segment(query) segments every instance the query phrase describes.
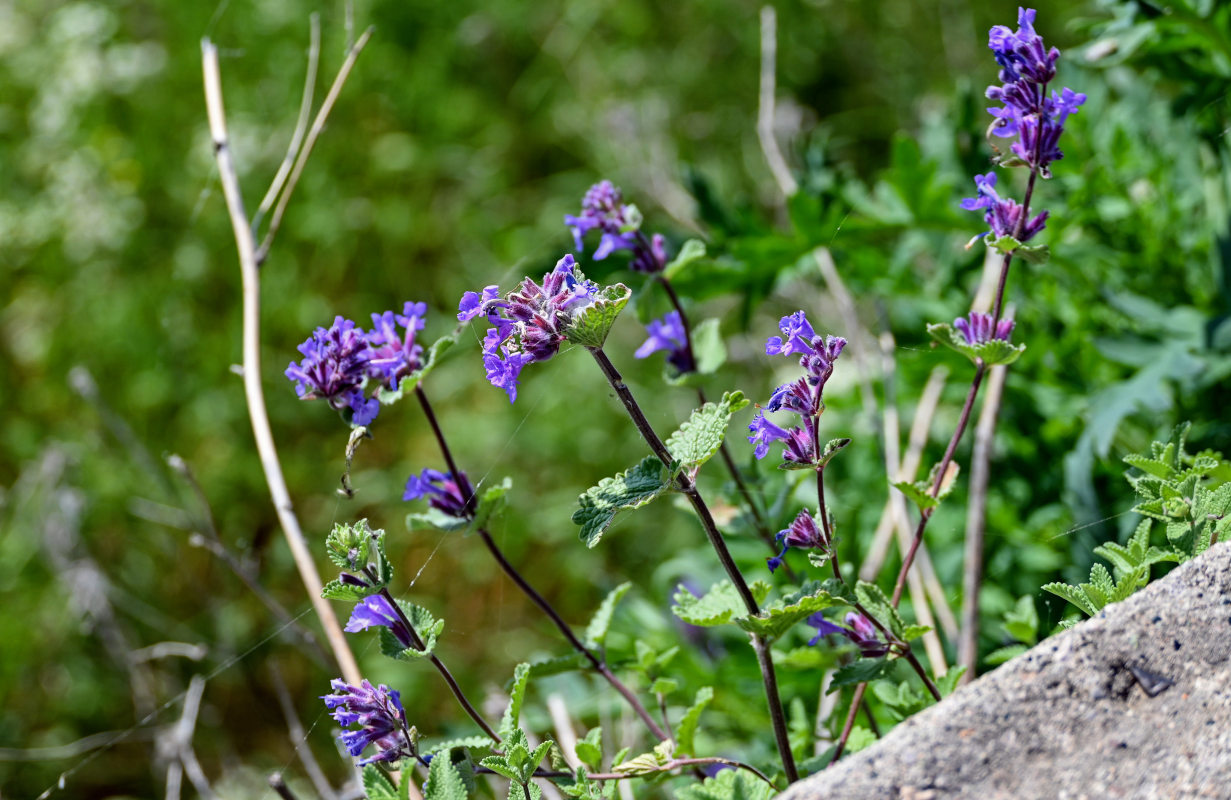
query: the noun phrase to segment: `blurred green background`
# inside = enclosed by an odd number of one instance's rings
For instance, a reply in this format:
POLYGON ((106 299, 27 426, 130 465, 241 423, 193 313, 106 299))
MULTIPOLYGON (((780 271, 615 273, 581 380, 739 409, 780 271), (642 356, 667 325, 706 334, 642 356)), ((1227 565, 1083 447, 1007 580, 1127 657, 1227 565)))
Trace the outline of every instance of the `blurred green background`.
MULTIPOLYGON (((263 273, 263 367, 274 433, 301 521, 317 548, 332 524, 366 517, 387 530, 405 594, 448 620, 439 652, 475 697, 496 693, 517 662, 565 650, 475 540, 405 529, 401 487, 410 471, 440 466, 421 414, 409 402, 384 411, 355 459, 355 500, 337 496, 347 430, 321 403, 300 403, 281 373, 313 326, 427 301, 429 338, 449 332, 461 292, 541 273, 573 245, 561 221, 595 180, 611 178, 675 247, 692 235, 707 239, 712 257, 679 282, 695 318, 720 317, 732 358, 707 390, 738 388, 761 403, 791 369, 760 356, 779 316, 804 307, 819 329, 844 334, 809 252, 828 245, 868 330, 895 336, 896 379, 888 392, 876 363, 868 377, 879 410, 890 397, 907 425, 929 370, 943 362, 952 370, 924 463, 939 458, 964 394, 970 367, 928 346, 923 325, 965 313, 980 275, 982 247, 962 248, 982 225, 956 205, 988 167, 982 89, 996 78, 985 31, 1016 20, 1011 3, 803 0, 779 3, 777 137, 804 192, 787 206, 766 166, 756 134, 760 7, 753 3, 355 1, 350 33, 344 3, 0 0, 0 378, 6 409, 0 442, 0 794, 34 797, 68 771, 61 797, 145 797, 165 793, 165 742, 191 675, 209 677, 193 744, 206 772, 224 795, 262 797, 264 775, 277 768, 303 786, 278 698, 278 669, 318 756, 336 782, 346 774, 318 700, 333 675, 202 542, 205 509, 165 456, 178 453, 196 476, 222 543, 303 626, 317 627, 280 534, 252 443, 240 380, 239 270, 205 125, 199 39, 218 43, 233 143, 249 209, 257 204, 285 151, 300 100, 310 13, 321 15, 321 98, 353 32, 376 27, 309 163, 263 273), (201 647, 150 653, 164 641, 201 647)), ((1034 597, 1049 630, 1064 609, 1038 592, 1043 582, 1084 577, 1095 545, 1132 527, 1118 458, 1191 418, 1195 446, 1231 450, 1225 406, 1231 363, 1228 139, 1231 8, 1212 2, 1069 4, 1039 3, 1038 30, 1063 50, 1062 82, 1091 96, 1066 133, 1065 158, 1035 196, 1049 210, 1050 264, 1015 266, 1009 293, 1028 352, 1010 371, 993 460, 981 650, 1005 643, 998 619, 1022 594, 1034 597)), ((612 657, 630 653, 634 636, 665 648, 684 635, 669 621, 669 595, 680 579, 706 586, 719 572, 693 519, 664 502, 619 522, 597 550, 586 551, 568 518, 582 489, 640 459, 644 448, 582 352, 529 368, 516 406, 483 381, 475 329, 426 384, 464 469, 479 480, 515 479, 510 510, 494 531, 513 562, 579 626, 611 587, 630 578, 640 587, 616 621, 612 657)), ((828 474, 846 560, 864 553, 886 497, 879 413, 866 415, 854 371, 840 372, 828 392, 827 430, 856 440, 828 474)), ((773 758, 751 660, 721 658, 740 638, 718 635, 675 666, 685 706, 698 685, 721 681, 708 751, 773 758)), ((432 673, 382 661, 371 637, 351 638, 369 677, 401 688, 412 719, 427 736, 468 732, 432 673)), ((657 364, 631 359, 642 334, 628 313, 607 348, 664 432, 686 416, 694 397, 663 385, 657 364)), ((931 523, 928 543, 952 608, 960 607, 965 489, 931 523)), ((557 690, 589 726, 617 710, 576 675, 532 692, 534 706, 557 690)), ((815 715, 817 662, 783 671, 783 696, 815 715)), ((764 546, 732 521, 732 547, 750 575, 763 573, 764 546)), ((732 451, 745 463, 748 410, 733 421, 732 451)), ((595 277, 634 281, 615 259, 586 269, 595 277)), ((706 473, 715 498, 726 490, 716 462, 706 473)), ((756 487, 774 497, 782 478, 766 473, 756 487)))

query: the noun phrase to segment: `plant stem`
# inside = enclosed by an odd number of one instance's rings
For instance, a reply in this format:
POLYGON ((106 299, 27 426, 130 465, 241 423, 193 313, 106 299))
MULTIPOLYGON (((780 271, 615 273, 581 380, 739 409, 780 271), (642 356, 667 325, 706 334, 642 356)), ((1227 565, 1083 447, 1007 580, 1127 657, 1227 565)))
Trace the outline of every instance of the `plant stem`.
MULTIPOLYGON (((692 479, 682 472, 675 477, 676 486, 690 501, 724 570, 739 594, 749 615, 760 614, 759 606, 748 585, 735 563, 709 510, 692 479)), ((768 645, 756 634, 751 637, 761 671, 777 745, 788 780, 792 782, 798 780, 798 772, 791 752, 785 717, 779 696, 775 672, 768 645)), ((653 429, 616 368, 601 348, 587 348, 621 401, 637 429, 656 457, 669 469, 673 459, 666 445, 653 429)))
MULTIPOLYGON (((587 659, 595 670, 625 699, 650 730, 655 737, 662 741, 670 738, 670 734, 656 723, 648 711, 635 695, 610 669, 604 661, 582 642, 554 608, 521 574, 509 561, 486 528, 479 527, 477 531, 486 548, 506 575, 553 623, 573 648, 587 659)), ((415 387, 416 396, 435 435, 439 448, 451 474, 456 478, 460 473, 449 446, 426 394, 420 384, 415 387)), ((473 515, 476 502, 473 490, 468 490, 468 495, 464 500, 468 514, 473 515)))
POLYGON ((867 683, 861 683, 856 686, 844 726, 836 745, 834 754, 827 766, 831 766, 839 760, 843 753, 847 742, 853 729, 855 719, 863 702, 867 687, 867 683))

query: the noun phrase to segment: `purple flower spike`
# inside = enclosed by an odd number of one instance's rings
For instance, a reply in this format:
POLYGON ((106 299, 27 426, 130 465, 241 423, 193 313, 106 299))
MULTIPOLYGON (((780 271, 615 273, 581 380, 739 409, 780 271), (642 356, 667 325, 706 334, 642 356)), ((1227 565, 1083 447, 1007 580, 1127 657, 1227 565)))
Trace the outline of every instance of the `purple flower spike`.
POLYGON ((1025 222, 1019 235, 1018 227, 1021 222, 1023 214, 1023 207, 1012 199, 1002 199, 995 189, 997 177, 993 172, 986 175, 976 175, 975 180, 977 193, 975 197, 964 199, 960 206, 966 210, 985 210, 984 219, 990 228, 989 232, 996 237, 1013 236, 1023 243, 1029 241, 1044 228, 1049 213, 1045 210, 1025 222))
POLYGON ((748 441, 756 446, 754 452, 757 459, 764 458, 768 452, 769 444, 774 441, 783 441, 789 439, 791 433, 766 419, 763 412, 758 412, 747 428, 753 434, 748 437, 748 441))
POLYGON ((351 410, 353 425, 369 425, 379 413, 379 403, 374 400, 365 400, 362 385, 369 371, 373 353, 368 337, 351 321, 338 315, 329 329, 317 328, 309 339, 297 347, 304 358, 299 364, 291 362, 285 372, 286 377, 295 382, 297 395, 303 399, 325 398, 331 407, 337 410, 351 410))
POLYGON ((468 518, 467 499, 473 496, 473 490, 464 472, 460 472, 456 481, 451 474, 425 468, 420 475, 411 475, 407 480, 403 500, 408 502, 428 496, 430 506, 451 516, 461 519, 468 518))
POLYGON ((645 358, 657 351, 667 351, 667 361, 679 375, 695 371, 688 343, 688 338, 682 323, 682 318, 678 311, 672 311, 659 320, 653 320, 647 326, 648 339, 634 352, 635 358, 645 358))
POLYGON ((958 318, 954 320, 953 327, 961 333, 967 344, 973 346, 995 340, 1008 341, 1016 323, 1010 319, 999 320, 993 328, 991 314, 979 312, 972 312, 965 318, 958 318))
POLYGON ((415 342, 416 333, 425 327, 426 304, 405 302, 403 314, 397 315, 389 310, 380 315, 372 314, 373 331, 368 334, 368 340, 372 347, 371 358, 368 363, 368 376, 381 381, 389 390, 396 390, 399 380, 422 368, 423 347, 415 342), (403 329, 404 333, 398 333, 399 326, 403 329))
POLYGON ((629 266, 635 271, 651 273, 662 272, 668 261, 663 236, 655 234, 650 240, 639 229, 640 217, 632 207, 624 203, 621 191, 608 180, 604 180, 589 189, 583 199, 580 216, 565 215, 564 223, 572 231, 577 251, 584 251, 584 238, 593 229, 601 232, 600 242, 592 257, 596 261, 603 260, 614 252, 628 250, 632 255, 629 266))
POLYGON ((855 644, 863 656, 873 658, 885 655, 889 650, 888 645, 879 638, 878 631, 868 618, 858 613, 848 613, 845 620, 849 627, 844 627, 826 620, 820 611, 808 618, 807 624, 818 629, 818 633, 809 641, 809 645, 816 645, 822 637, 840 634, 855 644))
POLYGON ((364 765, 377 761, 392 762, 411 755, 410 744, 406 735, 408 725, 399 693, 383 685, 374 688, 365 678, 359 686, 350 685, 339 679, 331 680, 332 693, 321 697, 327 707, 332 710, 332 717, 345 729, 357 724, 359 729, 343 731, 339 738, 352 757, 359 756, 370 744, 377 747, 374 755, 357 763, 364 765))
POLYGON ((483 361, 488 382, 506 391, 511 402, 515 401, 520 373, 527 363, 552 359, 566 338, 566 331, 575 319, 596 301, 599 286, 579 275, 572 254, 563 256, 552 271, 543 276, 541 285, 528 277, 505 298, 500 298, 494 285, 485 288, 482 295, 467 291, 459 305, 459 320, 468 320, 484 314, 492 326, 484 336, 483 361))
POLYGON ((388 627, 403 646, 407 648, 414 646, 414 638, 389 601, 382 595, 377 594, 367 597, 356 605, 344 631, 353 633, 366 630, 371 627, 388 627))
POLYGON ((782 551, 775 557, 768 560, 768 565, 772 573, 781 564, 787 551, 793 547, 803 549, 828 549, 828 544, 814 517, 806 510, 801 510, 795 519, 787 529, 779 531, 775 538, 778 544, 782 545, 782 551))

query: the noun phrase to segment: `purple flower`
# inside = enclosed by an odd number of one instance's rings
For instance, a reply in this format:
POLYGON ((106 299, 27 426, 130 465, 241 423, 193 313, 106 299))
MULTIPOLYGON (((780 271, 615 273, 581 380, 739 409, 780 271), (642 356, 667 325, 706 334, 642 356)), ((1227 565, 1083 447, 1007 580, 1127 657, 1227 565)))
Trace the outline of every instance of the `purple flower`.
POLYGON ((790 436, 789 431, 778 426, 767 419, 762 412, 758 412, 748 427, 751 434, 748 438, 749 443, 756 445, 754 452, 757 459, 764 458, 768 452, 769 444, 774 441, 786 441, 790 436))
POLYGON ((649 239, 640 230, 640 215, 634 207, 624 204, 621 191, 606 179, 588 189, 583 199, 580 216, 565 215, 564 222, 572 231, 577 251, 583 251, 585 234, 593 230, 601 231, 601 239, 593 255, 595 261, 602 260, 615 251, 628 250, 632 252, 630 267, 636 271, 650 273, 662 272, 668 262, 663 236, 656 234, 649 239))
POLYGON ((817 612, 807 619, 807 624, 817 629, 817 634, 807 644, 816 645, 822 637, 837 634, 845 637, 856 645, 863 656, 875 658, 885 655, 889 650, 888 644, 880 640, 878 632, 869 619, 861 614, 852 612, 847 614, 845 620, 848 627, 840 626, 825 619, 822 612, 817 612))
POLYGON ((552 271, 544 276, 541 286, 529 277, 503 299, 499 296, 497 287, 487 286, 481 295, 467 291, 460 302, 458 318, 463 321, 484 315, 492 326, 483 338, 483 361, 487 378, 493 385, 505 390, 511 402, 515 401, 520 372, 527 363, 550 360, 566 338, 566 331, 579 314, 595 302, 599 286, 578 273, 572 254, 563 257, 552 271))
POLYGON ((380 381, 391 390, 396 390, 400 379, 422 368, 423 347, 415 342, 416 333, 425 327, 426 304, 405 302, 403 314, 397 315, 390 311, 372 315, 373 329, 367 337, 372 349, 367 369, 369 376, 380 381), (398 333, 398 326, 404 329, 404 333, 398 333))
POLYGON ((349 632, 357 632, 364 631, 371 627, 388 627, 403 647, 408 648, 415 646, 414 639, 410 630, 390 602, 383 595, 377 594, 368 597, 358 603, 355 607, 344 631, 349 632))
POLYGON ((696 371, 688 343, 688 337, 683 325, 679 311, 672 311, 659 320, 653 320, 647 326, 648 339, 634 353, 636 358, 645 358, 655 352, 663 350, 667 351, 667 361, 675 370, 678 375, 696 371))
POLYGON ((326 398, 334 409, 352 408, 361 405, 362 393, 360 389, 366 373, 368 363, 372 357, 370 345, 361 329, 356 328, 354 323, 338 315, 329 329, 318 327, 298 349, 304 357, 298 364, 291 362, 285 372, 286 377, 296 383, 296 393, 303 399, 326 398), (359 393, 359 402, 354 397, 355 392, 359 393))
POLYGON ((993 319, 991 314, 979 312, 970 312, 967 318, 958 318, 954 320, 953 327, 960 332, 968 345, 978 345, 994 340, 1008 341, 1016 323, 1010 319, 1002 319, 993 326, 993 319))
POLYGON ((778 544, 782 545, 782 551, 775 557, 768 559, 767 563, 772 573, 782 563, 786 553, 792 547, 803 549, 828 549, 828 544, 814 517, 806 510, 801 510, 795 519, 787 529, 779 531, 775 538, 778 544))
POLYGON ((975 197, 964 199, 960 206, 966 210, 986 210, 984 219, 994 237, 1012 236, 1022 243, 1028 241, 1044 228, 1049 215, 1046 209, 1022 224, 1023 207, 1011 199, 1002 199, 995 189, 997 178, 996 174, 990 172, 986 175, 975 175, 975 181, 977 193, 975 197), (1023 228, 1018 231, 1019 224, 1023 228))
POLYGON ((359 729, 343 731, 339 738, 352 757, 360 755, 370 745, 376 745, 375 755, 358 762, 361 766, 378 761, 392 762, 411 755, 410 745, 406 734, 408 726, 399 693, 383 685, 374 688, 365 678, 359 686, 350 685, 339 679, 330 681, 333 693, 320 697, 332 712, 332 717, 345 729, 357 724, 359 729))
POLYGON ((461 519, 468 518, 467 500, 473 496, 473 490, 464 472, 460 472, 457 481, 450 474, 431 469, 424 469, 420 475, 412 475, 408 478, 403 497, 403 501, 413 501, 426 496, 429 500, 429 505, 451 516, 461 519))

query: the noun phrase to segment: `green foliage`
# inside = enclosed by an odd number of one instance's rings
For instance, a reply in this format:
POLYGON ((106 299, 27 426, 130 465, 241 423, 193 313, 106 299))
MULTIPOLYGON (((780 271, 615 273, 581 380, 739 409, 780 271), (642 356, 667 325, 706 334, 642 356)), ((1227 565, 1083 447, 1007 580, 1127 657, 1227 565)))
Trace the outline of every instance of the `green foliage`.
POLYGON ((1007 365, 1016 361, 1026 349, 1025 344, 1016 345, 1004 340, 994 339, 972 345, 967 343, 963 335, 947 323, 927 325, 927 332, 935 340, 964 355, 973 363, 978 364, 982 362, 985 366, 1007 365))
POLYGON ((869 613, 886 625, 897 638, 905 638, 905 625, 895 606, 891 602, 880 587, 867 581, 859 581, 855 588, 855 594, 859 601, 869 613))
POLYGON ((401 600, 394 600, 405 614, 425 646, 421 650, 414 647, 404 647, 388 627, 380 627, 379 636, 381 652, 388 657, 404 661, 414 661, 431 655, 439 635, 443 629, 445 621, 434 617, 429 611, 421 606, 401 600))
POLYGON ((361 777, 364 790, 367 800, 399 800, 398 790, 390 779, 379 769, 373 765, 366 765, 362 771, 361 777))
POLYGON ((738 391, 725 393, 719 403, 707 403, 692 413, 689 419, 666 440, 666 445, 673 458, 679 462, 682 468, 694 475, 697 469, 717 453, 723 442, 731 415, 747 406, 749 401, 738 391))
POLYGON ((424 800, 465 800, 470 796, 465 783, 457 768, 446 754, 442 754, 432 759, 429 769, 428 777, 423 789, 424 800))
POLYGON ((668 280, 674 281, 685 268, 706 257, 707 250, 705 243, 697 239, 689 239, 683 243, 674 259, 667 264, 662 275, 668 280))
POLYGON ((402 378, 399 382, 396 390, 390 390, 386 387, 380 387, 375 395, 382 405, 391 405, 401 400, 406 394, 411 392, 438 366, 444 353, 457 343, 460 332, 460 328, 447 335, 439 338, 427 349, 420 369, 402 378))
POLYGON ((699 723, 701 714, 713 699, 714 693, 713 687, 705 686, 698 690, 693 703, 681 718, 675 731, 676 752, 683 754, 695 754, 695 736, 699 723))
POLYGON ((775 789, 744 770, 731 769, 720 771, 714 778, 708 778, 701 782, 682 787, 675 792, 675 800, 767 800, 775 794, 775 789))
POLYGON ((478 496, 478 500, 472 525, 477 528, 485 527, 491 524, 492 519, 498 517, 506 504, 506 495, 512 487, 512 479, 506 476, 501 483, 485 488, 478 496))
POLYGON ((877 698, 882 702, 893 717, 898 720, 904 719, 916 713, 929 705, 932 698, 915 687, 914 683, 908 681, 895 684, 883 681, 872 685, 872 690, 877 698))
POLYGON ((926 479, 914 482, 900 481, 890 483, 893 487, 898 489, 922 511, 937 508, 944 499, 950 494, 956 481, 956 477, 960 469, 956 462, 950 462, 945 478, 937 495, 933 496, 932 491, 940 464, 935 464, 926 479))
POLYGON ((602 765, 602 728, 592 728, 583 738, 578 740, 575 749, 575 754, 578 760, 594 771, 601 771, 602 765))
POLYGON ((656 456, 647 456, 631 469, 601 481, 577 498, 580 508, 572 514, 572 521, 580 526, 579 537, 590 548, 596 546, 620 510, 638 508, 647 504, 669 488, 674 470, 668 470, 656 456))
POLYGON ((607 594, 599 608, 595 613, 587 627, 584 639, 590 646, 600 648, 604 646, 612 618, 619 603, 634 585, 630 582, 623 582, 607 594))
MULTIPOLYGON (((706 627, 711 627, 725 624, 737 617, 746 616, 746 609, 735 585, 725 578, 713 585, 709 591, 700 597, 696 597, 683 585, 679 586, 673 597, 672 613, 688 624, 706 627)), ((754 598, 760 603, 767 597, 771 588, 769 584, 762 581, 753 581, 749 587, 754 598)))
POLYGON ((752 616, 746 615, 735 618, 735 623, 744 630, 762 637, 768 644, 780 638, 798 623, 815 613, 829 607, 845 604, 845 600, 828 593, 834 582, 828 581, 823 584, 816 581, 810 581, 796 591, 762 607, 760 615, 752 616))
POLYGON ((631 297, 631 290, 622 284, 601 287, 596 301, 581 312, 564 331, 568 341, 574 344, 597 349, 602 347, 615 321, 631 297))
POLYGON ((832 693, 844 686, 874 681, 889 675, 893 669, 893 664, 891 660, 884 657, 878 658, 860 658, 838 669, 835 673, 827 693, 832 693))
POLYGON ((967 668, 964 666, 951 666, 944 675, 934 678, 934 682, 941 694, 942 698, 951 694, 956 688, 967 668))
POLYGON ((509 692, 509 702, 503 715, 497 732, 501 739, 507 740, 512 736, 520 733, 519 727, 521 710, 524 700, 531 673, 531 665, 527 663, 520 663, 515 669, 509 692))

